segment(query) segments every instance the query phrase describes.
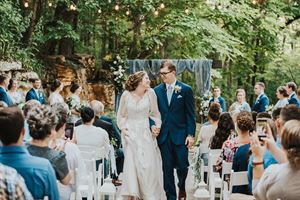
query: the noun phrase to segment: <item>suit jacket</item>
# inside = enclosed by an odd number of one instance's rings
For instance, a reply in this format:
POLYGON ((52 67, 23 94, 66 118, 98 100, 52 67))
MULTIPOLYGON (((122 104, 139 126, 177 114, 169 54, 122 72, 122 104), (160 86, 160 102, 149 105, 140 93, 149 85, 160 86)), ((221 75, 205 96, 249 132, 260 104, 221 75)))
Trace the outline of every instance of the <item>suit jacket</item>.
POLYGON ((33 88, 29 90, 26 95, 26 101, 28 101, 32 99, 34 99, 38 101, 42 104, 45 104, 45 96, 43 92, 40 92, 40 95, 38 96, 33 88))
MULTIPOLYGON (((220 105, 223 113, 224 112, 226 111, 226 103, 224 99, 224 97, 223 99, 220 95, 218 98, 218 102, 220 105)), ((212 98, 211 100, 210 98, 209 105, 209 107, 211 103, 214 102, 214 98, 212 98)))
POLYGON ((177 145, 184 145, 187 136, 189 135, 194 136, 196 127, 195 121, 194 104, 193 92, 190 86, 176 80, 175 88, 171 100, 170 105, 168 105, 166 90, 166 85, 163 83, 159 85, 154 89, 157 96, 158 106, 159 110, 161 114, 162 124, 160 133, 157 138, 158 144, 162 144, 165 142, 169 134, 173 143, 177 145), (176 90, 176 87, 181 89, 176 90))
MULTIPOLYGON (((113 124, 100 118, 96 116, 93 124, 94 126, 102 128, 102 129, 106 130, 109 136, 110 142, 114 137, 114 139, 116 142, 117 143, 113 146, 117 149, 120 148, 121 144, 121 137, 116 131, 113 126, 113 124)), ((80 118, 75 124, 75 126, 78 126, 82 124, 82 120, 80 118)))
POLYGON ((288 100, 289 104, 294 104, 298 106, 299 108, 300 106, 300 99, 299 101, 295 93, 293 94, 292 94, 290 98, 288 100))
POLYGON ((258 113, 263 112, 267 111, 266 110, 266 108, 269 104, 269 100, 268 97, 264 94, 262 94, 259 98, 254 104, 252 108, 252 111, 254 111, 258 113))
POLYGON ((9 106, 12 106, 13 104, 13 103, 8 94, 6 90, 4 90, 1 86, 0 89, 0 101, 2 101, 6 103, 8 107, 9 106))

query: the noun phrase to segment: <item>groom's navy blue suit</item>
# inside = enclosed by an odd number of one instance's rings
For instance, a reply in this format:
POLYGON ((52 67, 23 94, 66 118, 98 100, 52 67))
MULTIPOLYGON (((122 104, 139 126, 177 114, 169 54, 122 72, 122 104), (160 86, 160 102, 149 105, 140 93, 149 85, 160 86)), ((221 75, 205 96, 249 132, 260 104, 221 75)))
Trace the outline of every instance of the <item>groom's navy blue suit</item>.
POLYGON ((164 187, 168 200, 176 200, 176 189, 174 181, 174 168, 176 168, 179 181, 178 185, 180 189, 185 190, 185 180, 187 176, 188 168, 189 164, 188 159, 188 150, 185 144, 186 138, 188 136, 194 136, 196 126, 195 122, 194 103, 193 93, 191 87, 181 82, 177 81, 171 99, 170 106, 168 103, 166 86, 165 84, 161 84, 154 89, 157 96, 159 110, 161 114, 162 122, 160 133, 157 139, 161 152, 163 164, 164 187))

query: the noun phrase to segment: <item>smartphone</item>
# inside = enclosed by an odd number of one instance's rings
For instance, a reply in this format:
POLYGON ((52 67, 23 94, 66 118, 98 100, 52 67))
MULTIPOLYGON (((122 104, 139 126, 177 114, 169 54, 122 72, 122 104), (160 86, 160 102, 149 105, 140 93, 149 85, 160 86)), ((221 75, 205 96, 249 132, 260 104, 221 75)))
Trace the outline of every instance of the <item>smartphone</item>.
POLYGON ((74 129, 74 123, 66 123, 65 133, 65 137, 70 139, 70 141, 73 137, 74 129))
POLYGON ((261 140, 261 138, 266 137, 267 137, 267 133, 266 135, 267 129, 268 119, 266 118, 259 118, 258 120, 257 118, 256 126, 256 130, 259 140, 261 140))

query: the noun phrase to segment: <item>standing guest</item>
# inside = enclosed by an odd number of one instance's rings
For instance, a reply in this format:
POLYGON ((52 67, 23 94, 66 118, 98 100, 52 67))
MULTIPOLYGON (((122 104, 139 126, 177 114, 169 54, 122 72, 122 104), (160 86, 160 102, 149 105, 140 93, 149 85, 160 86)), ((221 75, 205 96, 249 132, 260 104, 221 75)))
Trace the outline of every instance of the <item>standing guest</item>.
POLYGON ((204 161, 204 163, 207 167, 208 163, 208 157, 209 147, 209 143, 211 139, 215 134, 215 132, 217 128, 219 119, 221 112, 220 106, 218 103, 212 102, 214 103, 211 103, 208 113, 208 120, 210 124, 201 127, 200 132, 198 138, 198 142, 200 139, 201 143, 199 149, 200 150, 200 154, 204 161))
POLYGON ((297 97, 299 101, 300 99, 300 88, 298 88, 297 91, 297 97))
POLYGON ((296 94, 297 86, 294 82, 288 82, 286 85, 287 94, 289 95, 288 102, 290 104, 294 104, 298 106, 299 107, 300 107, 300 103, 299 99, 298 99, 296 94))
POLYGON ((246 94, 244 89, 237 89, 236 92, 236 97, 237 101, 232 104, 229 109, 228 112, 233 116, 238 113, 245 110, 246 111, 251 112, 251 109, 249 105, 246 101, 246 94))
POLYGON ((71 122, 75 123, 80 118, 80 114, 79 109, 80 111, 81 103, 80 96, 79 96, 82 91, 82 87, 78 84, 73 82, 71 83, 70 92, 72 93, 67 99, 67 103, 71 112, 71 122))
POLYGON ((27 92, 25 100, 28 101, 32 99, 34 99, 38 101, 42 104, 45 104, 45 95, 43 91, 41 89, 41 80, 37 78, 33 78, 35 79, 30 79, 30 83, 31 82, 33 87, 27 92))
POLYGON ((224 112, 226 111, 226 103, 224 99, 224 98, 221 97, 220 94, 221 96, 221 91, 219 87, 214 87, 213 90, 213 98, 210 99, 209 104, 209 105, 213 102, 219 103, 221 107, 221 111, 224 112))
POLYGON ((55 173, 49 161, 43 158, 31 156, 28 151, 23 145, 24 129, 24 118, 21 110, 16 107, 11 108, 5 108, 0 111, 0 140, 2 141, 3 145, 0 150, 0 163, 11 167, 16 169, 17 171, 24 179, 28 189, 31 193, 34 199, 42 199, 46 196, 48 196, 49 200, 59 200, 59 195, 56 180, 55 173))
POLYGON ((31 194, 28 190, 25 184, 23 177, 18 174, 16 170, 10 167, 4 165, 0 163, 0 191, 1 199, 24 200, 33 200, 33 198, 31 194))
POLYGON ((279 100, 277 102, 273 108, 274 111, 277 108, 283 107, 287 105, 288 103, 289 105, 288 98, 289 96, 287 92, 286 87, 282 86, 279 86, 276 91, 276 95, 279 100))
POLYGON ((252 108, 252 111, 254 111, 258 113, 263 112, 265 112, 267 107, 268 107, 269 103, 269 99, 268 98, 264 92, 265 86, 265 84, 261 82, 257 82, 255 85, 254 90, 255 94, 257 97, 255 102, 252 108))
POLYGON ((10 79, 8 87, 8 93, 14 105, 17 105, 23 102, 24 102, 23 96, 21 92, 17 90, 18 88, 18 84, 16 80, 12 79, 10 79))
MULTIPOLYGON (((56 137, 51 141, 51 144, 52 148, 59 149, 63 149, 66 155, 67 164, 70 171, 75 171, 76 167, 78 169, 79 177, 82 177, 86 172, 84 162, 81 156, 80 150, 79 149, 76 144, 64 139, 65 137, 65 129, 69 111, 68 106, 67 104, 66 104, 57 103, 52 105, 51 110, 55 113, 58 118, 58 120, 55 129, 56 133, 56 137)), ((69 200, 72 192, 77 192, 75 191, 76 187, 74 179, 76 179, 73 175, 72 179, 73 179, 68 185, 64 185, 59 183, 59 191, 61 200, 69 200)))
POLYGON ((218 122, 217 129, 216 128, 215 134, 211 139, 209 147, 212 149, 221 149, 224 142, 229 138, 233 131, 234 131, 235 127, 233 120, 230 114, 228 113, 222 113, 218 122))
POLYGON ((299 199, 300 195, 300 153, 299 149, 300 143, 300 120, 290 120, 283 125, 281 141, 284 155, 287 157, 288 162, 280 164, 275 164, 264 170, 263 163, 263 157, 266 147, 270 150, 271 146, 268 139, 264 140, 264 145, 262 146, 256 134, 251 143, 251 148, 253 156, 254 157, 252 162, 255 166, 253 169, 253 192, 255 199, 260 200, 273 200, 282 199, 288 200, 299 199))
POLYGON ((13 104, 13 103, 8 93, 7 94, 7 90, 9 83, 9 79, 7 75, 0 75, 0 101, 4 102, 6 105, 7 106, 12 106, 13 104))
POLYGON ((62 82, 57 79, 55 79, 50 88, 51 92, 51 93, 48 100, 49 100, 49 104, 52 105, 56 103, 64 103, 64 100, 60 93, 63 89, 64 86, 62 82))
POLYGON ((34 156, 45 158, 49 160, 55 171, 57 179, 63 184, 68 185, 70 181, 71 177, 66 160, 66 156, 65 152, 49 148, 49 141, 54 138, 56 133, 55 131, 55 127, 57 123, 58 118, 55 113, 51 110, 50 106, 42 105, 40 106, 36 106, 31 109, 27 114, 27 120, 29 127, 30 134, 32 139, 28 145, 27 143, 27 148, 30 154, 34 156))
MULTIPOLYGON (((174 169, 176 168, 178 180, 179 193, 178 198, 186 198, 185 183, 188 171, 189 162, 188 159, 188 149, 193 146, 196 127, 195 119, 194 100, 192 88, 186 84, 176 80, 176 66, 170 61, 165 61, 160 68, 160 73, 163 83, 154 88, 157 97, 158 107, 161 114, 162 123, 160 132, 157 130, 158 135, 157 140, 161 153, 163 165, 163 169, 164 187, 168 200, 176 200, 176 190, 174 178, 174 169)), ((155 127, 152 126, 152 130, 155 131, 155 127)))

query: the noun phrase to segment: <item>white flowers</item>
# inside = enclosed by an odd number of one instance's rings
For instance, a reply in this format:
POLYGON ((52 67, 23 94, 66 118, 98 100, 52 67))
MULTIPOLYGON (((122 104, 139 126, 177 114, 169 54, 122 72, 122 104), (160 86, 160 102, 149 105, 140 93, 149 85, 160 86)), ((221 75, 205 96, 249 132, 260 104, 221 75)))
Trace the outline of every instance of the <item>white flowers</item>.
POLYGON ((182 86, 176 85, 175 84, 174 91, 176 93, 180 92, 182 88, 180 87, 182 86))

